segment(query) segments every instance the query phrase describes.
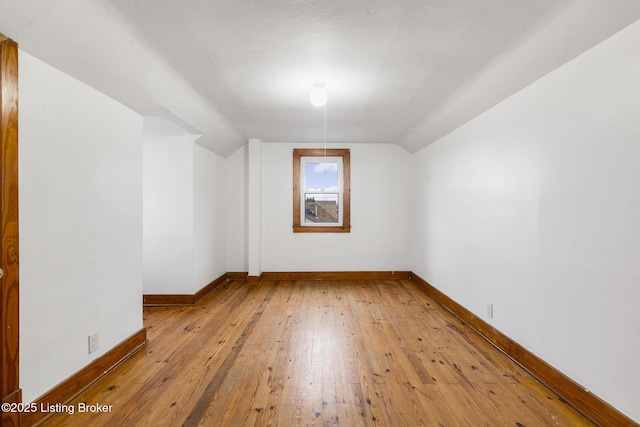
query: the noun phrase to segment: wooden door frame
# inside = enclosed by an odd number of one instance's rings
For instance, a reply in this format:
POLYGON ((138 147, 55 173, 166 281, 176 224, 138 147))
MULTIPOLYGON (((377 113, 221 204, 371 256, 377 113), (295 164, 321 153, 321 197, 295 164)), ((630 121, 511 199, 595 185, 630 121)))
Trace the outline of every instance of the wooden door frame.
MULTIPOLYGON (((18 45, 0 33, 0 228, 0 239, 1 243, 0 262, 4 274, 0 281, 0 383, 2 395, 2 403, 20 403, 22 399, 19 383, 19 277, 18 202, 18 45)), ((20 419, 18 412, 2 412, 0 426, 20 426, 20 419)))

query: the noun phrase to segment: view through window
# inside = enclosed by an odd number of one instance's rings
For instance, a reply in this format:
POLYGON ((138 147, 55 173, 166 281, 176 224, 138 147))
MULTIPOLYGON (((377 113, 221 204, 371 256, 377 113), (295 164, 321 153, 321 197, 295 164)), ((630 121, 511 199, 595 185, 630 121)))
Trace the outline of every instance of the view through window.
POLYGON ((350 228, 350 189, 349 180, 350 164, 349 150, 337 149, 326 150, 326 155, 324 149, 296 149, 294 153, 294 232, 348 232, 350 228))

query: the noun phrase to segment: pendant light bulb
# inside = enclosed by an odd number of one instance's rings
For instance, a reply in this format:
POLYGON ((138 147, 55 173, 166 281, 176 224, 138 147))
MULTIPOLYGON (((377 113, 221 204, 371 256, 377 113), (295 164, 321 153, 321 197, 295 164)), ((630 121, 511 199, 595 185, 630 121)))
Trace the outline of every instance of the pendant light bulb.
POLYGON ((310 94, 310 100, 311 104, 317 107, 322 107, 327 103, 328 95, 323 83, 314 83, 314 86, 310 94))

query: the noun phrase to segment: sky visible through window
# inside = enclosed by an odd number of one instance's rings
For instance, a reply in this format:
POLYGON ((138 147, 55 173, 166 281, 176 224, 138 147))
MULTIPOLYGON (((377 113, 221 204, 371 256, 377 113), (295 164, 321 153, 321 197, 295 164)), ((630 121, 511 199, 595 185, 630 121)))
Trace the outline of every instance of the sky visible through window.
MULTIPOLYGON (((306 188, 304 189, 308 192, 328 191, 339 192, 338 162, 307 162, 305 172, 306 188)), ((324 196, 316 194, 314 195, 316 200, 324 200, 324 196)), ((335 199, 335 195, 326 195, 328 196, 327 200, 331 199, 335 199)))

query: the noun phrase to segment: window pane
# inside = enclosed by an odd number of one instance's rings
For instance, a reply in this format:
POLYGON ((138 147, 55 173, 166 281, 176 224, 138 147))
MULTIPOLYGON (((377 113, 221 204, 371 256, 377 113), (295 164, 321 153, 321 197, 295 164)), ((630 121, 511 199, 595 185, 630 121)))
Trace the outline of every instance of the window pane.
POLYGON ((338 162, 306 162, 305 171, 305 191, 339 191, 339 187, 338 162))
POLYGON ((338 215, 339 211, 338 201, 340 196, 336 193, 326 194, 328 193, 305 193, 305 212, 304 223, 338 223, 339 219, 338 215))

